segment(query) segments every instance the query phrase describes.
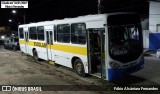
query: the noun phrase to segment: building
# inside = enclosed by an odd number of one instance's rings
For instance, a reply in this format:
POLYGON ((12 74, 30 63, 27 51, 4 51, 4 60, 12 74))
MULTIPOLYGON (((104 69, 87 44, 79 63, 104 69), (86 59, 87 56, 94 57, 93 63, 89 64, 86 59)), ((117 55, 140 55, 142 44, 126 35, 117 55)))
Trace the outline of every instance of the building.
POLYGON ((4 38, 1 36, 9 36, 10 34, 10 27, 6 26, 0 26, 0 39, 4 38))
POLYGON ((160 1, 150 1, 149 12, 149 49, 151 50, 155 50, 160 49, 160 1))

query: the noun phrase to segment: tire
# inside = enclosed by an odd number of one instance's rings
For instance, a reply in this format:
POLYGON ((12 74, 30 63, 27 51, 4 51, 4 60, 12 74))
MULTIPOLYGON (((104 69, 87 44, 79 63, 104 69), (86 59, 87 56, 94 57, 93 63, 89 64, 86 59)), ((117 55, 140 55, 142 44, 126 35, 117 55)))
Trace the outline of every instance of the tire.
POLYGON ((39 58, 36 50, 33 50, 33 58, 35 61, 39 61, 39 58))
POLYGON ((23 50, 22 52, 21 50, 21 54, 24 54, 23 50))
POLYGON ((83 63, 82 62, 80 59, 76 59, 78 60, 75 60, 74 65, 74 69, 77 74, 82 77, 86 76, 83 63))
POLYGON ((14 46, 11 48, 15 51, 18 49, 16 48, 18 47, 14 46))

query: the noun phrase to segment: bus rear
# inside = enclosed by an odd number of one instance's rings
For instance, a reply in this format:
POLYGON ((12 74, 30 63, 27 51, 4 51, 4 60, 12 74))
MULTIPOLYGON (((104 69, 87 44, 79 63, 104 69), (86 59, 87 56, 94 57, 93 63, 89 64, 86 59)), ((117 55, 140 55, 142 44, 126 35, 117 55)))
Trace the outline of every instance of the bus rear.
POLYGON ((135 72, 143 68, 144 61, 143 54, 143 44, 142 31, 140 19, 138 15, 134 14, 117 14, 115 15, 109 15, 107 18, 108 39, 108 44, 108 54, 107 58, 108 76, 108 80, 113 80, 135 72))

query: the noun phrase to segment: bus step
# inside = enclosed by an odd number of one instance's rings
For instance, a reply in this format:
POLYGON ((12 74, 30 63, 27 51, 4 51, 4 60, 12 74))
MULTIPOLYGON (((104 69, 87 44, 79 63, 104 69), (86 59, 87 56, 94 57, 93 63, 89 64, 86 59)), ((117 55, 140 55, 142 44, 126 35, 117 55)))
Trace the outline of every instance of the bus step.
POLYGON ((49 61, 49 64, 55 65, 55 62, 53 61, 49 61))
POLYGON ((101 78, 101 73, 92 73, 94 74, 90 74, 96 77, 101 78))

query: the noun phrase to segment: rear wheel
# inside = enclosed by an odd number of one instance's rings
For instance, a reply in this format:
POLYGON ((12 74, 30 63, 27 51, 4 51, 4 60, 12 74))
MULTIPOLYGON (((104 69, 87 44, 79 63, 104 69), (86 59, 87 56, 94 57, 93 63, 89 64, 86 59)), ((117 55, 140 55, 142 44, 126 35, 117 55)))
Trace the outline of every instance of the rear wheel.
POLYGON ((36 50, 33 50, 33 57, 35 61, 39 61, 39 58, 36 50))
POLYGON ((84 77, 86 74, 85 73, 84 66, 81 60, 80 59, 76 59, 78 60, 75 60, 74 65, 74 69, 76 73, 80 76, 84 77))

